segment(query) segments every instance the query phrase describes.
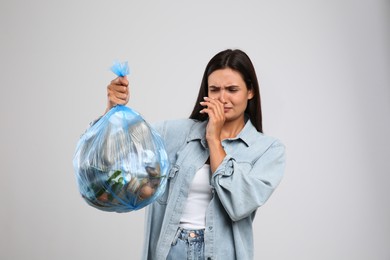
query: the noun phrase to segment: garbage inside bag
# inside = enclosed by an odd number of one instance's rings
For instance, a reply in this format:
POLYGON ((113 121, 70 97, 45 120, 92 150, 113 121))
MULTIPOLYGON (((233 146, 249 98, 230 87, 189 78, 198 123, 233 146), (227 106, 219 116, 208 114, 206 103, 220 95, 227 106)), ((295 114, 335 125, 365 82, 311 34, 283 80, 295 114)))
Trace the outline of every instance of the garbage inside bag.
POLYGON ((118 105, 105 114, 101 119, 88 129, 78 142, 73 161, 79 190, 83 198, 92 206, 104 211, 127 212, 140 209, 153 202, 163 193, 166 185, 169 162, 167 156, 162 139, 156 131, 135 111, 125 106, 118 105))

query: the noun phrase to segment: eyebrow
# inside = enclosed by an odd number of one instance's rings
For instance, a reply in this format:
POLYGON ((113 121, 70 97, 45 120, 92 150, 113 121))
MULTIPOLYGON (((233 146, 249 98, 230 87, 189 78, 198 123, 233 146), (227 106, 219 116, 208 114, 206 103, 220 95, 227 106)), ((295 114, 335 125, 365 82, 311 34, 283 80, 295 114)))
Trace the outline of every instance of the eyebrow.
MULTIPOLYGON (((240 86, 236 85, 229 85, 225 87, 223 88, 240 88, 240 86)), ((220 89, 222 87, 219 86, 211 85, 207 87, 210 88, 216 88, 220 89)))

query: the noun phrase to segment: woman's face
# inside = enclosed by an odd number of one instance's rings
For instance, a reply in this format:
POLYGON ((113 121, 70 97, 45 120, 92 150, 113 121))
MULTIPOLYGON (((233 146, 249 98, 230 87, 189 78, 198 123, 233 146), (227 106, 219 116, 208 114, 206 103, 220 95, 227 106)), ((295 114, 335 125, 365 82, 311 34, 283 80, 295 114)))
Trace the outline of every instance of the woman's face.
POLYGON ((226 122, 231 122, 237 120, 244 120, 244 113, 249 99, 253 98, 253 91, 248 89, 240 73, 236 71, 229 68, 224 69, 216 70, 209 75, 208 80, 208 97, 218 100, 224 104, 224 111, 226 119, 226 122))

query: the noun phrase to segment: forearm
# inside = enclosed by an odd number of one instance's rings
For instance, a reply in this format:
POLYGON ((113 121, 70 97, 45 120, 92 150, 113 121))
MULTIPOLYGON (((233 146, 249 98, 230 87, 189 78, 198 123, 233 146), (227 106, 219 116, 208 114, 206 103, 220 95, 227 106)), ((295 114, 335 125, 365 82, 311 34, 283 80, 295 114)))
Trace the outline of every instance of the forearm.
POLYGON ((208 140, 208 144, 210 153, 210 164, 211 172, 214 173, 222 162, 226 155, 226 153, 222 145, 221 141, 217 139, 212 139, 214 140, 208 140))
POLYGON ((220 165, 213 175, 211 180, 211 184, 214 188, 221 202, 232 220, 238 220, 245 217, 266 202, 280 182, 284 173, 285 163, 285 150, 283 145, 278 142, 274 142, 270 147, 264 146, 257 149, 254 145, 250 151, 243 151, 238 159, 236 153, 234 158, 230 153, 225 157, 220 165))

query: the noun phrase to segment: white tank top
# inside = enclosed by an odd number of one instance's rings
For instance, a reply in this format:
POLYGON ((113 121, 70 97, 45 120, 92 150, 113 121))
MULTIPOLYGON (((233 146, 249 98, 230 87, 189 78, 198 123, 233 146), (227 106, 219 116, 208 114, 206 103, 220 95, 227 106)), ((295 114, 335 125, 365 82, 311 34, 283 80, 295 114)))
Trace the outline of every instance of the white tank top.
POLYGON ((206 210, 210 202, 212 193, 211 194, 210 175, 210 165, 206 164, 197 171, 191 184, 189 190, 188 197, 186 203, 180 222, 180 227, 187 229, 205 229, 205 218, 206 210))

